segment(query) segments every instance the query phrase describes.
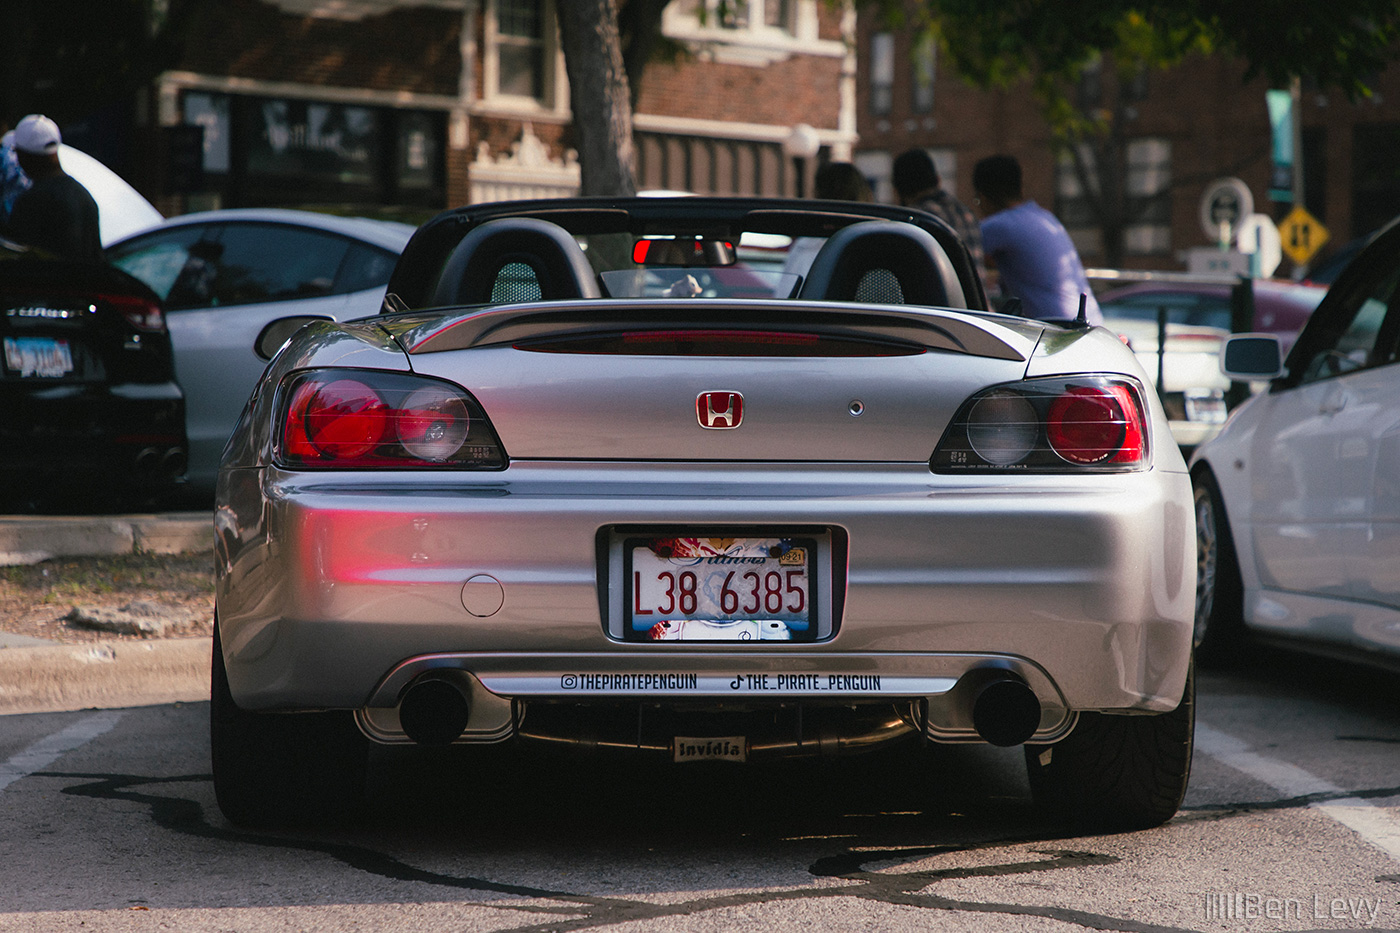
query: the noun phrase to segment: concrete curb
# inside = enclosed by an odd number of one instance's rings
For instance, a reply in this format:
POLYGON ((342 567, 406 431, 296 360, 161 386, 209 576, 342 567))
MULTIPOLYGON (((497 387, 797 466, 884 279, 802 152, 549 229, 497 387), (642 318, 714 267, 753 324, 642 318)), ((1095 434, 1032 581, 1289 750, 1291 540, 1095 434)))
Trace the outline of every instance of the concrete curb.
POLYGON ((0 649, 0 715, 139 706, 204 701, 209 698, 212 639, 205 637, 131 642, 109 642, 0 649))
POLYGON ((214 547, 213 517, 207 512, 183 512, 158 515, 90 516, 0 516, 0 566, 29 565, 57 557, 111 556, 139 551, 164 554, 205 551, 214 547))

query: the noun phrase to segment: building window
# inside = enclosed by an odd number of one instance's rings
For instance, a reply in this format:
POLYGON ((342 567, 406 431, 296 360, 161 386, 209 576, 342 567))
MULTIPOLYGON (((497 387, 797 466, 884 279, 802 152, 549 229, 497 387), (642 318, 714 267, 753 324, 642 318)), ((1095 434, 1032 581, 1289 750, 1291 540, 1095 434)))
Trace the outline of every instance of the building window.
POLYGON ((763 0, 765 25, 789 32, 793 31, 795 0, 763 0))
MULTIPOLYGON (((1164 255, 1171 250, 1171 142, 1158 138, 1142 138, 1128 141, 1124 199, 1124 250, 1127 255, 1164 255)), ((1076 170, 1074 156, 1066 151, 1058 161, 1056 212, 1069 231, 1082 255, 1102 255, 1103 249, 1099 218, 1076 170)), ((1098 198, 1100 175, 1094 151, 1090 146, 1080 145, 1077 158, 1083 165, 1088 183, 1098 198)))
POLYGON ((1129 224, 1125 227, 1125 247, 1129 255, 1161 255, 1171 251, 1171 142, 1158 138, 1142 138, 1129 141, 1127 151, 1127 174, 1126 181, 1129 224))
POLYGON ((189 92, 184 95, 184 119, 186 123, 200 126, 203 130, 203 171, 211 174, 224 175, 228 173, 231 165, 230 144, 231 133, 229 99, 227 95, 201 92, 189 92))
POLYGON ((774 29, 789 33, 794 32, 796 0, 690 0, 695 15, 704 25, 735 30, 774 29))
POLYGON ((894 34, 890 32, 876 32, 871 37, 870 72, 870 105, 872 114, 878 116, 890 115, 892 109, 894 77, 894 34))
MULTIPOLYGON (((1368 233, 1386 223, 1400 211, 1400 167, 1394 157, 1400 142, 1400 123, 1386 122, 1356 125, 1352 131, 1352 229, 1358 233, 1368 233)), ((1324 187, 1316 182, 1310 172, 1306 179, 1305 193, 1308 209, 1316 214, 1324 187)), ((1305 146, 1305 170, 1309 169, 1308 152, 1305 146)))
POLYGON ((194 90, 182 93, 182 122, 203 128, 203 189, 197 192, 201 205, 213 199, 211 206, 338 204, 440 206, 444 195, 445 118, 440 112, 351 105, 335 102, 258 97, 194 90))
POLYGON ((496 52, 498 66, 496 90, 503 95, 544 100, 546 79, 545 56, 546 49, 544 0, 497 0, 496 52))
POLYGON ((917 113, 928 113, 933 111, 936 63, 936 45, 931 35, 926 34, 915 43, 911 50, 912 86, 912 109, 917 113))

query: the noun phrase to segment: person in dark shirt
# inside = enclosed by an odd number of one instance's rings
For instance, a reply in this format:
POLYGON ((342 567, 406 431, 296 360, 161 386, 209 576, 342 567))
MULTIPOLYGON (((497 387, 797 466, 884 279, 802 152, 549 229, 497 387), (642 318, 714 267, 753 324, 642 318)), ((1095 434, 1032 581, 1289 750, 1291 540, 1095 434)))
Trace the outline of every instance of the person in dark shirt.
POLYGON ((64 172, 59 161, 60 132, 57 125, 46 116, 32 114, 21 119, 14 131, 13 146, 21 168, 34 184, 15 201, 6 230, 9 238, 67 259, 88 262, 102 262, 104 258, 99 231, 99 209, 94 199, 82 184, 64 172))
POLYGON ((891 179, 900 204, 932 213, 950 225, 967 247, 980 278, 987 280, 982 239, 977 218, 974 212, 944 188, 935 163, 926 150, 915 148, 902 153, 894 160, 891 179))

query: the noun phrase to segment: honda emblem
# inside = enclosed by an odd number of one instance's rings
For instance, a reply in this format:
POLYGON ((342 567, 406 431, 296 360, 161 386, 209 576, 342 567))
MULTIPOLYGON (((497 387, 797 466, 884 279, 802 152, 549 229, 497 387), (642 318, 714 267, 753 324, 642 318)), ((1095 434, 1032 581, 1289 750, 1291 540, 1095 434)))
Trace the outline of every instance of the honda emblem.
POLYGON ((696 412, 699 423, 702 428, 714 430, 732 429, 740 426, 743 416, 743 397, 740 393, 731 391, 708 391, 698 394, 696 401, 696 412))

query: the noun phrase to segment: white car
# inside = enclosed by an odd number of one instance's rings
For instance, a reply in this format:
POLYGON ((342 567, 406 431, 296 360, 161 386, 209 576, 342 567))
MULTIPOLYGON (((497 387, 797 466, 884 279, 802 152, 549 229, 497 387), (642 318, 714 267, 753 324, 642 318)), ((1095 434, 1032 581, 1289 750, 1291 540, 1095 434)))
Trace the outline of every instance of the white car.
POLYGON ((1270 333, 1229 337, 1222 358, 1225 373, 1238 380, 1273 379, 1268 389, 1238 408, 1221 433, 1198 449, 1192 461, 1198 540, 1197 636, 1204 656, 1230 657, 1247 633, 1322 652, 1388 663, 1400 661, 1400 225, 1391 225, 1350 264, 1322 300, 1282 365, 1278 338, 1270 333))
POLYGON ((222 450, 265 364, 252 349, 262 330, 271 322, 292 317, 344 320, 378 312, 390 274, 414 227, 400 223, 278 209, 241 209, 196 213, 178 217, 107 246, 108 261, 149 285, 163 301, 174 349, 177 377, 185 394, 190 458, 187 481, 195 492, 212 492, 222 450))

